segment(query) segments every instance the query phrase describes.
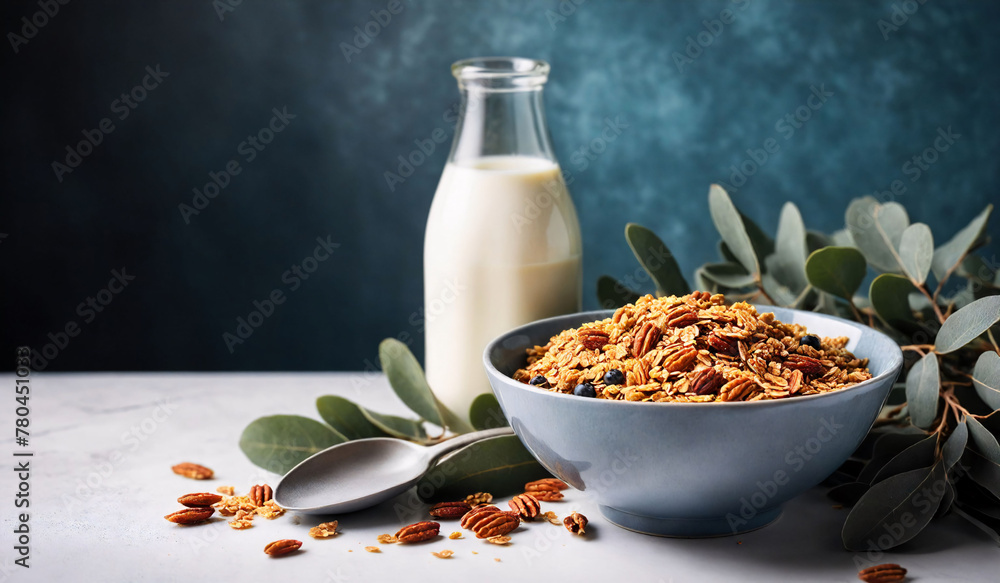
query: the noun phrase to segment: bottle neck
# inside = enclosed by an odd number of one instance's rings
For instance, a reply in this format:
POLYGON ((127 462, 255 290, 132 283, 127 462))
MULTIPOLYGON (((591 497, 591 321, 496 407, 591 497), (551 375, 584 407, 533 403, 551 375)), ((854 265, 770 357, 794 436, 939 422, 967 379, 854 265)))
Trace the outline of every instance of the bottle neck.
POLYGON ((544 114, 542 84, 530 87, 506 88, 490 87, 476 82, 460 83, 461 103, 456 131, 448 162, 462 164, 487 156, 519 156, 540 158, 556 162, 544 114))

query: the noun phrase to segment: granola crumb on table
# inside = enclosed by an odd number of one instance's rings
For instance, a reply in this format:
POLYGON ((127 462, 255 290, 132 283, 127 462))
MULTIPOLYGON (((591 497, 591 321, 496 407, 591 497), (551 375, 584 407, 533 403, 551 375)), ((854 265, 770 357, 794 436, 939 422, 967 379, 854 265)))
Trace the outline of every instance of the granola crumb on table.
POLYGON ((697 291, 689 295, 656 298, 649 294, 617 310, 611 318, 589 323, 553 336, 547 344, 527 349, 527 367, 515 371, 513 379, 542 389, 571 395, 578 384, 590 383, 598 398, 634 401, 675 402, 753 401, 823 393, 848 387, 871 378, 867 359, 859 359, 845 349, 848 337, 820 338, 820 350, 801 341, 808 334, 804 326, 779 322, 771 312, 759 313, 754 306, 741 302, 726 306, 723 295, 697 291))

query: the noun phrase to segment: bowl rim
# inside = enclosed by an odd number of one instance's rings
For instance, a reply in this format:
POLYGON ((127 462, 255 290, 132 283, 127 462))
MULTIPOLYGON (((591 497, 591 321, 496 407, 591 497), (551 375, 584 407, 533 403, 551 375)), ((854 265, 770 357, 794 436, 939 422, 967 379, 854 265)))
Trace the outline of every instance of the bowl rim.
MULTIPOLYGON (((517 389, 540 395, 546 395, 556 398, 573 399, 575 403, 591 402, 596 406, 651 407, 728 408, 780 407, 848 394, 869 388, 899 374, 903 364, 902 351, 894 340, 886 334, 866 325, 835 316, 799 309, 753 304, 758 311, 778 309, 831 320, 857 328, 864 334, 874 334, 888 341, 894 349, 888 367, 882 373, 867 380, 845 388, 813 395, 805 395, 786 398, 751 401, 699 402, 692 403, 682 402, 653 402, 598 399, 582 399, 573 395, 538 389, 517 381, 497 369, 491 361, 490 354, 499 343, 527 328, 551 321, 581 317, 594 318, 583 321, 588 322, 609 317, 615 310, 607 309, 584 311, 537 320, 512 329, 498 336, 488 343, 483 353, 483 360, 488 376, 498 378, 517 389)), ((491 384, 494 394, 498 391, 491 384)))

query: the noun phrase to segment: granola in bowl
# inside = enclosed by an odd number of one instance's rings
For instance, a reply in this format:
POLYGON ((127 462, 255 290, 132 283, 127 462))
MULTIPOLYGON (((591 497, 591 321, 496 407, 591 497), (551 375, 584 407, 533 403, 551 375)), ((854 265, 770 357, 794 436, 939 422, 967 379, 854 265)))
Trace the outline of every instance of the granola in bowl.
POLYGON ((513 379, 544 390, 613 400, 674 402, 755 401, 823 393, 842 389, 872 378, 867 359, 859 359, 846 349, 847 337, 825 338, 810 335, 802 325, 779 322, 771 312, 759 313, 754 306, 743 302, 727 305, 722 295, 696 292, 685 296, 654 297, 649 294, 617 310, 611 318, 587 323, 552 337, 547 344, 527 349, 527 366, 514 372, 513 379))

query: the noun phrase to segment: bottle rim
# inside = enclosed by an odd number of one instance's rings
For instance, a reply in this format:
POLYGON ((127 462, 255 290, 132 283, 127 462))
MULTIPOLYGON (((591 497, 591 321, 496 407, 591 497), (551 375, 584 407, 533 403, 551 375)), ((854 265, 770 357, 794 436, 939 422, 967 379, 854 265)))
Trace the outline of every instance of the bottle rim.
POLYGON ((481 84, 497 88, 502 85, 512 89, 517 87, 526 89, 544 84, 547 80, 551 65, 542 60, 518 57, 476 57, 458 61, 451 65, 451 71, 462 87, 467 83, 481 84))

